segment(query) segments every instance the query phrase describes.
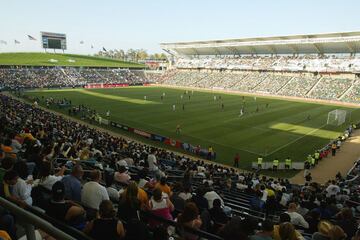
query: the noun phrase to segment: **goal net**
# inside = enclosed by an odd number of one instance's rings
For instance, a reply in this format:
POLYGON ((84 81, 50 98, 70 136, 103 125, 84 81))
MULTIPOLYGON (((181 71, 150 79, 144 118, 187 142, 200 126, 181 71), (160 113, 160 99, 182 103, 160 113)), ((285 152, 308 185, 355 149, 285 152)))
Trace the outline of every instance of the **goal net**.
POLYGON ((343 124, 344 122, 345 124, 347 112, 345 110, 341 110, 337 109, 332 111, 331 111, 328 113, 327 124, 330 125, 338 126, 343 124))

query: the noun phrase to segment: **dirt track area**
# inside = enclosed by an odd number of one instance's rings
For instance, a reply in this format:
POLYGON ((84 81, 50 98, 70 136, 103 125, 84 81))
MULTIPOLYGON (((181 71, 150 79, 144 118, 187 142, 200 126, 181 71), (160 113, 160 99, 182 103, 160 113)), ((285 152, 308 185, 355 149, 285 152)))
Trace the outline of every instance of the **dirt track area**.
MULTIPOLYGON (((360 130, 356 130, 350 139, 344 142, 339 151, 337 151, 336 156, 331 156, 331 154, 326 158, 321 160, 315 168, 310 170, 311 174, 312 174, 313 180, 319 183, 326 183, 329 179, 333 179, 339 171, 343 176, 346 175, 349 170, 354 164, 355 161, 360 158, 360 130)), ((293 183, 302 184, 305 182, 304 178, 304 171, 303 170, 289 180, 293 183)))

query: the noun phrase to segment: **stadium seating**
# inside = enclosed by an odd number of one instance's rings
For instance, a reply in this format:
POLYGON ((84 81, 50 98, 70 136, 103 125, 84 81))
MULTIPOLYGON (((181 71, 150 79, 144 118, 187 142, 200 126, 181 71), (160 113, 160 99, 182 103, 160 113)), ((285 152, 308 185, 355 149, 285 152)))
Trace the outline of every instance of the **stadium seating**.
POLYGON ((124 83, 134 85, 149 82, 145 76, 142 70, 115 69, 77 68, 46 67, 34 68, 25 68, 18 67, 14 68, 0 68, 0 86, 13 89, 26 88, 58 87, 64 87, 83 86, 92 83, 103 83, 107 84, 124 83))

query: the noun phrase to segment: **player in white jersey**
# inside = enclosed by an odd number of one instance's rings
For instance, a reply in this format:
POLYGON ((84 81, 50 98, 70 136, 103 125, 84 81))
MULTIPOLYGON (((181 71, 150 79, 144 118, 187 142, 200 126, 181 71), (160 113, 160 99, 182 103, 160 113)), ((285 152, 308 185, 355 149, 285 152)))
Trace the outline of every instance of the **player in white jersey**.
POLYGON ((106 117, 110 117, 110 110, 107 110, 106 115, 106 117))
POLYGON ((147 96, 144 96, 144 100, 146 101, 147 100, 147 96))
POLYGON ((176 109, 176 105, 174 103, 172 107, 173 111, 177 110, 176 109))
POLYGON ((243 108, 241 108, 240 111, 239 117, 243 116, 244 112, 243 114, 243 108))

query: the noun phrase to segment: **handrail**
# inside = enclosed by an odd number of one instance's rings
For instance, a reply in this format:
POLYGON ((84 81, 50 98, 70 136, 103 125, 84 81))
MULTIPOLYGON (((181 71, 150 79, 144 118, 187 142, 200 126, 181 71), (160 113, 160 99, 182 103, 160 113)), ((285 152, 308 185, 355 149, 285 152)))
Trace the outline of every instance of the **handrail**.
MULTIPOLYGON (((53 237, 57 239, 68 240, 76 240, 76 238, 75 238, 53 226, 52 224, 37 216, 21 208, 15 204, 1 197, 0 198, 0 206, 4 207, 5 209, 9 211, 24 222, 37 227, 43 230, 48 233, 53 237)), ((34 232, 32 232, 30 238, 27 239, 34 239, 34 232)))

